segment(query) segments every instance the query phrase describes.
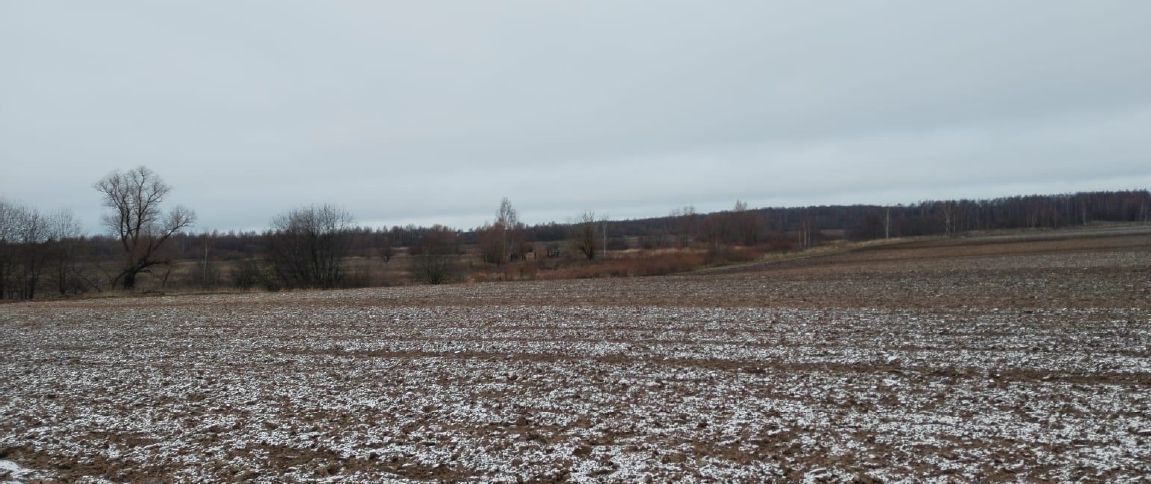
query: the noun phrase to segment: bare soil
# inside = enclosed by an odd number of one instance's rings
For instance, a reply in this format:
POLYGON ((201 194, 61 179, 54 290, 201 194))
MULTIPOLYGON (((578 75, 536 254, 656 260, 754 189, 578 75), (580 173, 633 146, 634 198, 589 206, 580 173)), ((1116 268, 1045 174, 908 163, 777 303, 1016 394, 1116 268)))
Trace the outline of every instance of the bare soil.
POLYGON ((472 284, 314 292, 105 299, 0 305, 0 480, 219 481, 733 481, 1139 481, 1151 474, 1151 233, 1143 227, 1089 231, 1031 233, 883 244, 829 256, 741 266, 716 273, 667 277, 472 284))

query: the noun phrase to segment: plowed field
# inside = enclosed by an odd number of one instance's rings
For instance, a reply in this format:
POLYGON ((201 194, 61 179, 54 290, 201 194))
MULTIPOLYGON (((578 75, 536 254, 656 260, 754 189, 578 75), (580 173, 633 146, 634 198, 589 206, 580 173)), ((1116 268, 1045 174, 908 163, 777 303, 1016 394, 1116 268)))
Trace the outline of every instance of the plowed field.
POLYGON ((219 481, 539 480, 546 481, 905 481, 1048 480, 1137 481, 1151 475, 1151 235, 1138 229, 1095 233, 1053 233, 879 245, 832 256, 740 267, 713 273, 652 278, 451 285, 324 292, 98 299, 0 305, 0 480, 219 481))

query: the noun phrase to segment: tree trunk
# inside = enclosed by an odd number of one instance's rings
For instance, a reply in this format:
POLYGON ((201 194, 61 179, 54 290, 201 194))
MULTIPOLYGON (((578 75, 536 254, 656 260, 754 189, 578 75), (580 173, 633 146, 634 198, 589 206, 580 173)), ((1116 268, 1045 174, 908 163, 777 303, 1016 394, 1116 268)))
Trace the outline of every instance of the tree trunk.
POLYGON ((123 275, 122 284, 123 282, 122 288, 125 290, 132 290, 135 288, 137 272, 133 270, 126 270, 123 275))

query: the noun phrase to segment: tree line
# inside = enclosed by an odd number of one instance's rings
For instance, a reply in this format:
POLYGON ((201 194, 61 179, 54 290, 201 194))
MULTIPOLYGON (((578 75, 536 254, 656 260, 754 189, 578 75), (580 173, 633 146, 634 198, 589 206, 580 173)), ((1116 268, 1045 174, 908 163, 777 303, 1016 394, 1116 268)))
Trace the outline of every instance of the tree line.
POLYGON ((719 256, 742 247, 774 252, 805 249, 832 239, 866 240, 879 238, 934 235, 947 236, 982 230, 1057 228, 1099 222, 1147 222, 1151 217, 1151 194, 1146 190, 1084 192, 1071 194, 1015 196, 980 200, 925 201, 908 205, 857 205, 751 209, 742 201, 726 212, 698 213, 692 206, 675 209, 668 216, 631 220, 607 220, 591 211, 580 213, 567 223, 523 224, 509 198, 501 200, 492 220, 469 231, 442 226, 359 227, 350 213, 334 205, 299 206, 271 219, 268 229, 259 232, 191 233, 197 216, 188 207, 164 207, 172 188, 146 166, 112 173, 94 183, 106 209, 103 234, 86 235, 70 212, 45 213, 18 203, 0 200, 0 299, 14 300, 116 289, 134 291, 142 274, 165 286, 176 262, 184 264, 183 278, 193 286, 208 288, 224 285, 242 289, 337 288, 371 284, 349 272, 348 258, 357 257, 385 264, 402 255, 412 280, 435 284, 452 281, 468 270, 504 270, 541 260, 593 263, 611 252, 675 249, 702 251, 719 256))

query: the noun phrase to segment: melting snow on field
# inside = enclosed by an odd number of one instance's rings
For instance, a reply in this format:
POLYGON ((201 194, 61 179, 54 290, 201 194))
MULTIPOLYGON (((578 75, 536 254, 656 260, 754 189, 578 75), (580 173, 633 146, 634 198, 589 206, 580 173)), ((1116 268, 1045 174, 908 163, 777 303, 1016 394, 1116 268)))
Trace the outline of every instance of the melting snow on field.
POLYGON ((803 481, 1137 480, 1151 474, 1151 311, 1139 309, 868 309, 546 305, 454 306, 379 304, 388 292, 358 291, 341 295, 287 294, 164 299, 144 304, 97 301, 80 305, 13 305, 0 312, 0 456, 0 478, 7 480, 103 478, 114 481, 308 481, 441 480, 712 481, 780 479, 803 481))

